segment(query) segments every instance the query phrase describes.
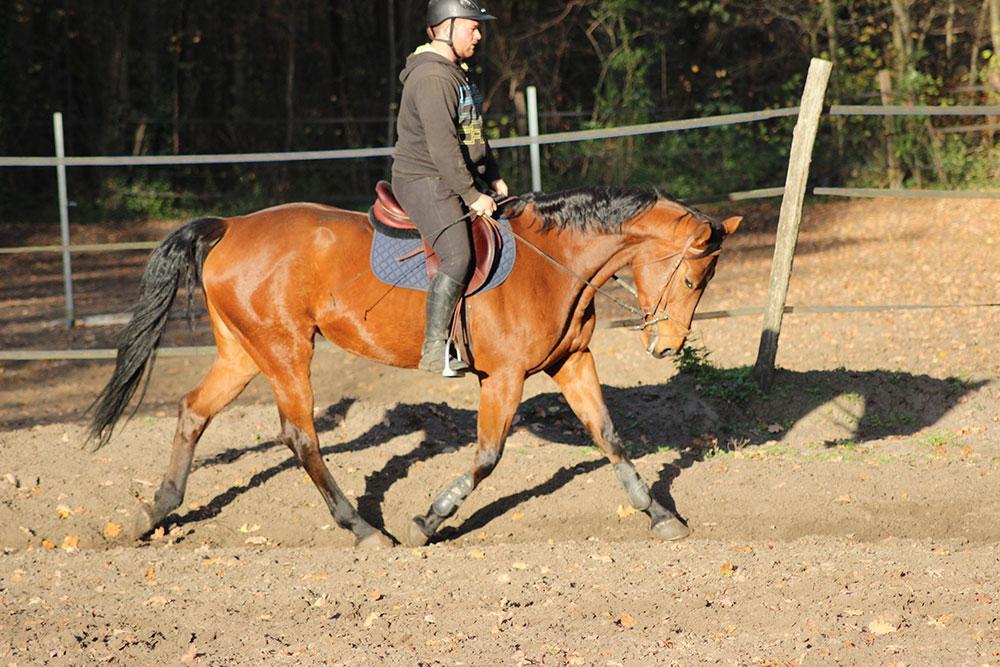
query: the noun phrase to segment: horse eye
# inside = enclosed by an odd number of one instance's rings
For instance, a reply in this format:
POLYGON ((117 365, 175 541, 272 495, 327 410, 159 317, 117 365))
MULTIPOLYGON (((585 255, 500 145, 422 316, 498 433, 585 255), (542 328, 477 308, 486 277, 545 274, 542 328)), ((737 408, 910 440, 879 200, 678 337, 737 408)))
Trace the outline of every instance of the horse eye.
POLYGON ((685 277, 684 282, 685 286, 689 289, 694 289, 694 285, 692 283, 689 278, 685 277))

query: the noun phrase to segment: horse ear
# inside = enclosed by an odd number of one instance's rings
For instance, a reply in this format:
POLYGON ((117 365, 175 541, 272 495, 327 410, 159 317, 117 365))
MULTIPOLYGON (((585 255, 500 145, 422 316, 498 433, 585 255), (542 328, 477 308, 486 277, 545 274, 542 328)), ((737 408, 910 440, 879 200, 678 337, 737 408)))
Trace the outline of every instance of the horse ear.
POLYGON ((727 236, 736 232, 739 228, 743 219, 743 216, 734 216, 723 221, 722 224, 726 231, 727 236))

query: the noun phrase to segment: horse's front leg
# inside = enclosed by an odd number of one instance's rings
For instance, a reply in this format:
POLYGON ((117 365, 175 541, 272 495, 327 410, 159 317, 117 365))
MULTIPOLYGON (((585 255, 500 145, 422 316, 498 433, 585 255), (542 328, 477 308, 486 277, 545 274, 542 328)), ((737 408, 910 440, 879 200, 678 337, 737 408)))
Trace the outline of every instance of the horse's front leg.
POLYGON ((492 375, 480 380, 480 400, 478 416, 478 444, 472 469, 445 486, 434 499, 426 515, 414 517, 408 531, 408 543, 413 546, 423 546, 433 536, 444 520, 453 515, 475 487, 492 472, 500 458, 513 418, 522 396, 524 375, 520 373, 509 373, 502 375, 492 375))
POLYGON ((615 430, 604 400, 592 353, 587 349, 571 355, 559 365, 546 370, 559 386, 569 405, 588 430, 595 442, 610 460, 633 508, 647 514, 650 518, 652 531, 660 538, 666 540, 676 540, 689 536, 690 530, 672 512, 664 507, 655 499, 629 459, 620 439, 615 430))

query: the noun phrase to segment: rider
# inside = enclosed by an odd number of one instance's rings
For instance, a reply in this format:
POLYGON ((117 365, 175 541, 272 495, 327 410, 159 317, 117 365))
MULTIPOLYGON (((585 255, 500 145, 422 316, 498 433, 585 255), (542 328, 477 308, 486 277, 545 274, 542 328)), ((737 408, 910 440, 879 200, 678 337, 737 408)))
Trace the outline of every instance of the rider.
MULTIPOLYGON (((430 0, 427 9, 427 33, 430 40, 408 57, 400 78, 403 88, 397 123, 398 138, 393 155, 392 185, 395 196, 442 261, 440 268, 431 281, 427 295, 425 335, 419 369, 440 373, 445 370, 448 347, 448 331, 457 302, 467 285, 472 261, 472 247, 468 219, 452 224, 468 212, 475 216, 492 214, 497 206, 487 189, 503 197, 509 193, 483 131, 481 93, 467 77, 464 60, 473 54, 482 37, 481 23, 495 19, 474 0, 430 0)), ((467 370, 467 365, 457 359, 449 364, 453 371, 467 370)))

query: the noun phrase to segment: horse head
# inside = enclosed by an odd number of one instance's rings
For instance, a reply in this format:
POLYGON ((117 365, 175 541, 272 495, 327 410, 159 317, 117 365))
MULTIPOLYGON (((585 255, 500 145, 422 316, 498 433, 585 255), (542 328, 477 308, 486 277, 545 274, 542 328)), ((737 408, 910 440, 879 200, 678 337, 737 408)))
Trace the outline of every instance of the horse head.
POLYGON ((687 339, 696 309, 707 285, 713 276, 724 239, 739 229, 742 217, 731 217, 718 224, 698 212, 671 201, 662 199, 649 212, 637 219, 630 229, 639 239, 631 263, 643 319, 639 329, 643 345, 652 356, 659 359, 679 352, 687 339))

